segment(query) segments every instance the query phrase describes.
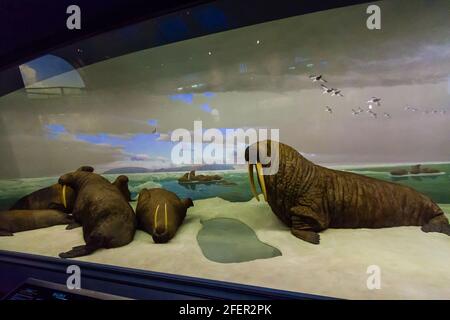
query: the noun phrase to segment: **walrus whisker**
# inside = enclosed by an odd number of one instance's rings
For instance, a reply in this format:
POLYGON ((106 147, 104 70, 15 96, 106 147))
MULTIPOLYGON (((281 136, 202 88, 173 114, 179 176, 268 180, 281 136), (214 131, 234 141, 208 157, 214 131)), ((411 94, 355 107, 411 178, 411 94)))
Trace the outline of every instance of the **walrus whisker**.
POLYGON ((267 193, 264 179, 263 172, 263 168, 261 163, 259 162, 256 163, 256 168, 258 180, 260 187, 264 197, 264 199, 267 203, 267 193))
POLYGON ((253 195, 257 200, 258 201, 260 201, 259 198, 258 194, 257 194, 255 185, 254 180, 253 169, 254 165, 252 164, 248 164, 248 170, 250 186, 251 191, 253 195))

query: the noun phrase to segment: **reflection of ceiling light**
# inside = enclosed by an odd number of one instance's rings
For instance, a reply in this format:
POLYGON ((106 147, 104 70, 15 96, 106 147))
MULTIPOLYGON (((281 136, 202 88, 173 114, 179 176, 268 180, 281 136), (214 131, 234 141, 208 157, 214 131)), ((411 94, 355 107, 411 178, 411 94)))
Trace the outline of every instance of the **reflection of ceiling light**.
POLYGON ((198 86, 199 85, 195 84, 190 87, 194 88, 197 88, 198 86))
POLYGON ((256 44, 260 44, 260 40, 258 40, 257 39, 256 44))
POLYGON ((182 91, 183 89, 183 87, 178 87, 177 89, 178 91, 182 91))
POLYGON ((212 52, 210 51, 209 50, 208 55, 212 55, 212 52))
POLYGON ((291 70, 295 70, 297 68, 294 66, 292 66, 287 69, 291 70))

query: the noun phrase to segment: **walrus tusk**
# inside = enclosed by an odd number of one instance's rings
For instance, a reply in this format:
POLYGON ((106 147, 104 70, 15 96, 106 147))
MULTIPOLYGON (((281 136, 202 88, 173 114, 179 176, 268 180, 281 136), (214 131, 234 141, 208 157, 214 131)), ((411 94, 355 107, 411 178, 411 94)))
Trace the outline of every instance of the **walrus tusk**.
POLYGON ((167 208, 167 203, 165 203, 165 221, 164 219, 165 223, 165 226, 164 233, 166 232, 168 228, 167 229, 168 225, 168 221, 167 208))
POLYGON ((62 201, 64 208, 68 209, 67 208, 66 193, 66 185, 63 185, 62 190, 62 201))
POLYGON ((156 233, 157 225, 157 219, 159 207, 159 204, 158 204, 155 210, 154 219, 154 229, 156 233))
POLYGON ((267 193, 264 179, 263 170, 262 164, 259 162, 256 163, 256 168, 258 180, 260 187, 264 197, 264 199, 267 203, 267 193))
POLYGON ((258 193, 257 195, 255 184, 254 182, 253 169, 253 164, 248 164, 248 169, 250 185, 250 188, 253 195, 257 200, 257 201, 261 201, 259 199, 258 193))

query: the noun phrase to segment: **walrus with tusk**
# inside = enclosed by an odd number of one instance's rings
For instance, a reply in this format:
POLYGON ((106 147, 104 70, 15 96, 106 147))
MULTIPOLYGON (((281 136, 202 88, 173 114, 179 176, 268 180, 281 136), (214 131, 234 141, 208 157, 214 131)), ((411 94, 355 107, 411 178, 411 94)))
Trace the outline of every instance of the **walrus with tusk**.
POLYGON ((59 225, 68 224, 72 222, 72 218, 65 213, 57 210, 10 210, 0 212, 0 236, 12 236, 16 232, 31 230, 59 225))
POLYGON ((248 166, 251 190, 255 197, 259 200, 256 190, 253 173, 256 167, 257 179, 264 197, 273 211, 284 224, 290 227, 293 235, 312 244, 319 244, 320 240, 319 232, 329 228, 380 228, 402 226, 420 226, 424 232, 437 232, 450 235, 450 228, 448 220, 441 208, 428 197, 406 186, 352 173, 334 170, 319 166, 306 159, 290 146, 280 143, 271 144, 269 140, 259 142, 248 147, 245 153, 246 162, 251 155, 266 155, 278 161, 278 171, 271 175, 263 175, 264 168, 270 167, 270 162, 266 164, 261 163, 258 156, 254 162, 250 161, 248 166))
POLYGON ((134 211, 119 189, 103 177, 92 172, 79 171, 61 175, 58 181, 59 184, 69 186, 76 192, 77 196, 73 208, 72 214, 75 220, 81 224, 83 228, 83 236, 86 244, 74 247, 70 251, 58 254, 62 258, 73 258, 88 255, 100 248, 114 248, 126 245, 132 241, 136 230, 136 220, 134 211))
POLYGON ((184 219, 188 208, 194 205, 191 198, 181 199, 174 193, 161 188, 145 189, 145 188, 140 191, 136 209, 136 213, 138 224, 138 228, 145 231, 151 235, 155 243, 166 243, 173 238, 184 219))
MULTIPOLYGON (((48 187, 37 190, 19 199, 9 210, 38 210, 53 209, 68 213, 72 212, 74 203, 76 198, 76 193, 70 186, 57 183, 48 187)), ((124 175, 119 175, 112 184, 118 188, 127 201, 131 201, 131 195, 128 186, 128 177, 124 175)), ((76 171, 93 172, 94 168, 90 166, 82 166, 76 171)), ((76 227, 76 224, 72 225, 76 227)))

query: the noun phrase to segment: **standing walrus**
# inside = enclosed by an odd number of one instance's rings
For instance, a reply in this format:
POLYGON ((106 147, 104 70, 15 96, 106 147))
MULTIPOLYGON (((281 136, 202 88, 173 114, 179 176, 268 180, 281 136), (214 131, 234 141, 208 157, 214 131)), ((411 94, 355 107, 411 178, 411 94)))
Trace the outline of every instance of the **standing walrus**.
MULTIPOLYGON (((314 244, 318 244, 320 239, 318 232, 330 228, 378 228, 402 226, 422 226, 423 232, 438 232, 450 235, 450 228, 448 220, 439 206, 428 197, 409 187, 364 176, 352 173, 333 170, 316 165, 303 157, 294 149, 282 143, 275 143, 275 150, 271 150, 271 141, 262 141, 247 148, 245 155, 247 162, 251 154, 258 154, 254 150, 260 150, 261 155, 269 155, 279 163, 278 172, 272 175, 262 175, 263 167, 270 167, 270 163, 264 165, 259 162, 255 164, 259 183, 264 196, 273 211, 283 223, 290 227, 292 234, 301 239, 314 244)), ((249 173, 252 191, 257 198, 256 191, 253 179, 253 164, 249 164, 249 173)))
POLYGON ((191 198, 182 199, 181 201, 175 193, 160 188, 146 189, 145 188, 140 191, 136 209, 136 213, 138 224, 138 228, 145 231, 151 235, 155 243, 165 243, 174 237, 179 227, 185 218, 187 209, 194 205, 191 198))
POLYGON ((58 183, 62 185, 66 185, 74 189, 77 194, 72 214, 75 220, 81 223, 83 230, 83 236, 86 243, 85 245, 78 246, 67 252, 59 255, 62 258, 72 258, 87 255, 100 248, 113 248, 123 246, 131 242, 133 239, 136 227, 136 220, 133 210, 120 191, 106 179, 99 175, 94 173, 83 171, 78 171, 66 174, 60 177, 58 183))
POLYGON ((66 214, 60 211, 54 210, 12 210, 0 212, 0 236, 12 236, 16 232, 38 229, 57 225, 68 224, 72 222, 72 219, 66 214))

